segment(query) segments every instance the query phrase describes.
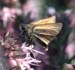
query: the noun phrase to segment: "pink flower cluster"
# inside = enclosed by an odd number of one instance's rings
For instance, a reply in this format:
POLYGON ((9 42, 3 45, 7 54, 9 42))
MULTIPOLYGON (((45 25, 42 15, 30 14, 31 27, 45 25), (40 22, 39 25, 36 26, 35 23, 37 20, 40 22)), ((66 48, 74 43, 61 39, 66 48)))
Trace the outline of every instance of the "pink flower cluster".
MULTIPOLYGON (((5 50, 5 56, 8 57, 8 64, 9 64, 11 70, 14 70, 13 68, 17 68, 18 67, 20 68, 20 70, 34 70, 34 68, 31 67, 31 66, 39 66, 40 63, 42 62, 40 60, 37 60, 37 58, 36 58, 36 54, 41 54, 41 55, 44 55, 44 53, 41 52, 34 49, 34 46, 33 45, 31 45, 27 47, 27 44, 26 43, 19 44, 17 43, 17 40, 14 39, 14 38, 11 38, 9 36, 8 37, 6 36, 6 39, 5 40, 1 38, 0 41, 3 47, 4 46, 5 49, 7 50, 5 50), (33 54, 31 55, 31 54, 33 54), (34 55, 32 56, 32 55, 34 55)), ((17 70, 17 69, 16 69, 17 70)))

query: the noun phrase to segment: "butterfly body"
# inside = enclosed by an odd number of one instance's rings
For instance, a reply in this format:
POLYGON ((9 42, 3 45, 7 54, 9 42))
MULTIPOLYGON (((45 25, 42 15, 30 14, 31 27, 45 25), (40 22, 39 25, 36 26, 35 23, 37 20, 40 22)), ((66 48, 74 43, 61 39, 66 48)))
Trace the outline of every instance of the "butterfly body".
POLYGON ((35 38, 39 39, 41 41, 46 45, 48 45, 59 33, 62 28, 62 24, 61 23, 57 23, 54 21, 56 21, 54 16, 52 17, 38 21, 37 22, 33 22, 24 26, 23 26, 27 32, 31 39, 32 40, 35 38))

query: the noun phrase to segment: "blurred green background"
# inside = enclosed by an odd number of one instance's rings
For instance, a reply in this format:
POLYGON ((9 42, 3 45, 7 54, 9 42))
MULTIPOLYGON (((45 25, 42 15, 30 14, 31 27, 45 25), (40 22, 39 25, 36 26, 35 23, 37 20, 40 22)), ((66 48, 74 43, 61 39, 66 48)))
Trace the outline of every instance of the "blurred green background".
POLYGON ((52 6, 59 10, 65 10, 68 6, 68 4, 69 0, 45 0, 45 4, 48 6, 52 6))

